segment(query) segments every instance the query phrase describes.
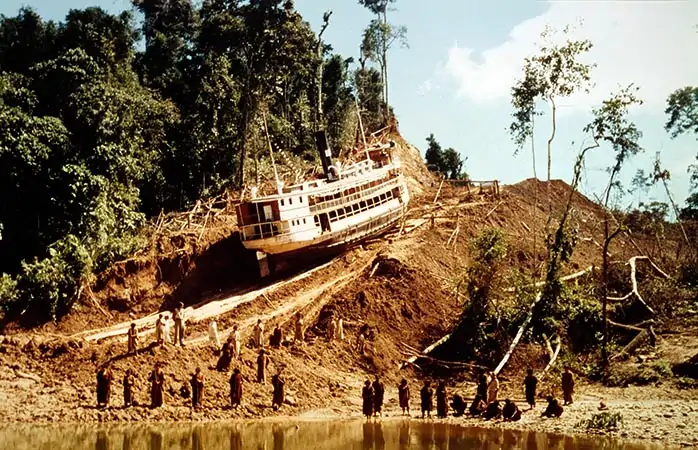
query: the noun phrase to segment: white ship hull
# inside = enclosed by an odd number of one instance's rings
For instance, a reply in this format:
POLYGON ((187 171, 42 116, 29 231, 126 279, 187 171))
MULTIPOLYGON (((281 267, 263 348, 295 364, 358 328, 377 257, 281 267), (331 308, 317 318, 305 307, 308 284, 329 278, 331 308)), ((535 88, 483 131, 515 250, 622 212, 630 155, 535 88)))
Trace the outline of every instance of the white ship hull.
POLYGON ((373 162, 369 160, 355 166, 356 171, 336 181, 318 180, 287 188, 280 194, 253 199, 238 206, 238 221, 242 243, 246 248, 267 254, 277 255, 331 248, 352 244, 387 231, 400 220, 409 201, 409 194, 398 162, 392 162, 377 168, 372 167, 373 162))

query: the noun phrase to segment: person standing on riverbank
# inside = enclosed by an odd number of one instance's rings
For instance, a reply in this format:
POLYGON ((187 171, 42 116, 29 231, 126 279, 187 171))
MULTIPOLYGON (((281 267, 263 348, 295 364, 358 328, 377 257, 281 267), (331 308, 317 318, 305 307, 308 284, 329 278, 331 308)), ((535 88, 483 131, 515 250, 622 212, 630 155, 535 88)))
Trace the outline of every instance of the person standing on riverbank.
POLYGON ((261 349, 263 347, 264 331, 264 326, 260 318, 257 322, 253 330, 253 338, 254 346, 261 349))
POLYGON ((257 382, 262 384, 266 383, 266 369, 269 363, 269 358, 266 354, 265 350, 261 349, 258 356, 257 361, 257 382))
POLYGON ((234 325, 233 332, 230 336, 229 341, 230 339, 230 346, 232 350, 232 357, 236 360, 240 359, 241 353, 241 338, 239 330, 238 325, 234 325))
POLYGON ((488 381, 486 374, 484 370, 482 370, 478 378, 476 396, 478 396, 483 400, 487 399, 488 381))
POLYGON ((490 379, 487 388, 487 403, 489 404, 497 400, 497 397, 499 389, 499 381, 496 374, 492 371, 490 374, 490 379))
POLYGON ((367 420, 371 418, 373 414, 374 398, 373 399, 374 394, 373 389, 369 380, 366 380, 364 386, 362 390, 362 411, 367 420))
POLYGON ((345 337, 344 332, 344 328, 343 319, 340 317, 337 322, 337 334, 338 338, 340 341, 344 341, 345 337))
POLYGON ((535 408, 535 401, 538 379, 533 373, 533 371, 530 367, 527 371, 527 375, 524 380, 525 391, 526 401, 529 405, 529 409, 535 408))
POLYGON ((410 408, 409 404, 410 396, 410 391, 406 379, 403 378, 398 386, 398 390, 399 404, 402 410, 402 414, 405 415, 405 414, 410 415, 410 408))
POLYGON ((425 418, 425 413, 431 419, 431 412, 433 408, 433 391, 431 388, 428 380, 425 380, 424 384, 420 392, 422 418, 425 418))
POLYGON ((569 367, 565 367, 564 372, 562 375, 561 383, 562 385, 564 405, 565 406, 573 404, 574 380, 573 375, 570 371, 569 367))
POLYGON ((159 314, 159 316, 155 323, 155 327, 156 341, 157 345, 163 345, 165 341, 165 320, 163 314, 159 314))
POLYGON ((281 345, 283 340, 283 333, 281 329, 279 324, 277 323, 273 331, 270 343, 272 347, 276 348, 280 348, 281 345))
POLYGON ((330 341, 334 340, 337 326, 336 319, 332 316, 329 321, 329 322, 327 326, 327 340, 330 341))
POLYGON ((271 382, 273 387, 273 391, 272 406, 274 410, 278 410, 284 402, 285 396, 285 381, 281 375, 280 369, 272 378, 271 382))
POLYGON ((124 407, 129 407, 133 405, 133 401, 135 385, 135 374, 132 368, 128 368, 123 378, 123 389, 124 403, 124 407))
POLYGON ((127 334, 128 344, 128 354, 135 354, 137 351, 138 335, 135 323, 131 323, 130 327, 127 334))
POLYGON ((446 386, 444 381, 441 381, 438 386, 436 391, 437 407, 437 417, 442 418, 446 418, 448 414, 448 410, 447 395, 446 386))
POLYGON ((185 331, 185 327, 184 306, 181 301, 176 309, 175 309, 173 317, 174 323, 174 340, 173 344, 175 345, 179 344, 181 347, 185 347, 183 342, 185 331))
POLYGON ((107 362, 101 366, 97 373, 97 403, 98 407, 108 407, 110 402, 111 384, 113 377, 113 373, 107 362))
POLYGON ((153 370, 148 380, 151 382, 151 406, 153 408, 162 406, 164 403, 164 386, 165 376, 161 366, 161 362, 156 362, 153 370))
POLYGON ((190 381, 192 394, 192 407, 196 409, 200 408, 201 406, 204 388, 204 378, 200 368, 197 367, 195 373, 192 377, 190 381))
POLYGON ((304 322, 300 312, 296 313, 296 318, 294 330, 294 343, 300 344, 304 342, 304 322))
POLYGON ((241 404, 242 394, 242 376, 239 369, 235 368, 231 377, 229 381, 230 389, 231 407, 237 407, 241 404))
POLYGON ((384 394, 385 390, 384 385, 379 379, 377 374, 373 383, 373 397, 374 405, 373 409, 374 415, 382 417, 382 408, 384 400, 384 394))

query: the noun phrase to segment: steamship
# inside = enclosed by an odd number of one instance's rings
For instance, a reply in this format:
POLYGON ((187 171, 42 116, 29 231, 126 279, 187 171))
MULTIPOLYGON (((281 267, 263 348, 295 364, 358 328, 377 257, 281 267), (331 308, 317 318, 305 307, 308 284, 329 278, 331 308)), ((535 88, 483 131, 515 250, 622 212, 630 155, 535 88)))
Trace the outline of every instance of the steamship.
POLYGON ((245 248, 256 250, 261 272, 265 272, 262 262, 269 255, 284 255, 348 245, 383 233, 395 225, 401 217, 409 200, 409 195, 399 159, 394 152, 395 145, 394 141, 365 146, 362 160, 344 167, 339 163, 333 163, 326 136, 321 130, 316 139, 324 174, 322 178, 288 186, 277 181, 277 194, 257 197, 253 192, 250 199, 237 205, 237 217, 241 240, 245 248))

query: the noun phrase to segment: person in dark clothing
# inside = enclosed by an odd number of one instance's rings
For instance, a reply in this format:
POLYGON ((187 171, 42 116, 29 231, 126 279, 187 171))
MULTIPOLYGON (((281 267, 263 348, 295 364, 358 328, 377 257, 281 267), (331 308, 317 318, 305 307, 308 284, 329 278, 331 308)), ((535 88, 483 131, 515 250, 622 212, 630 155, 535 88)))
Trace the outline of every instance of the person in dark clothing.
POLYGON ((521 411, 516 404, 509 399, 506 399, 504 406, 502 410, 502 416, 505 421, 516 421, 520 420, 521 416, 521 411))
POLYGON ((551 418, 556 417, 560 417, 565 409, 558 403, 560 402, 552 396, 547 396, 547 406, 545 410, 541 415, 541 417, 546 417, 551 418))
POLYGON ((526 401, 529 405, 529 409, 535 408, 535 400, 538 380, 536 376, 533 374, 533 370, 529 368, 527 371, 527 375, 524 381, 526 401))
POLYGON ((446 389, 445 382, 441 381, 438 386, 436 391, 437 409, 437 416, 440 418, 446 418, 448 414, 448 410, 447 395, 446 389))
POLYGON ((373 389, 369 380, 366 380, 364 386, 362 390, 362 401, 363 399, 362 407, 362 411, 364 415, 368 420, 373 414, 373 407, 374 403, 373 394, 373 389))
POLYGON ((398 386, 398 390, 399 404, 402 410, 403 415, 407 414, 408 416, 410 413, 410 405, 409 407, 410 392, 409 387, 406 380, 402 378, 400 385, 398 386))
POLYGON ((384 400, 384 384, 380 381, 378 376, 376 375, 375 379, 372 386, 373 388, 373 411, 374 415, 378 416, 382 416, 382 407, 384 400))
POLYGON ((97 378, 97 404, 99 408, 103 406, 108 407, 110 402, 111 387, 111 383, 113 378, 113 374, 111 369, 106 363, 98 370, 96 378, 97 378))
POLYGON ((124 405, 125 408, 133 405, 133 401, 135 384, 135 376, 134 372, 132 368, 128 368, 123 378, 124 405))
POLYGON ((229 338, 223 345, 221 349, 220 356, 217 362, 216 370, 220 372, 227 372, 230 366, 230 364, 233 358, 233 348, 231 344, 231 340, 229 338))
POLYGON ((470 416, 475 417, 480 416, 485 409, 486 405, 483 399, 484 398, 477 394, 469 408, 469 412, 470 416))
POLYGON ((239 369, 235 368, 231 377, 229 381, 230 386, 230 390, 231 406, 236 407, 240 405, 242 397, 242 376, 239 369))
POLYGON ((488 404, 483 414, 482 415, 484 420, 497 419, 501 418, 502 410, 499 402, 500 401, 496 400, 488 404))
POLYGON ((569 367, 565 367, 565 371, 562 375, 561 385, 562 383, 564 406, 573 404, 574 380, 573 376, 569 369, 569 367))
POLYGON ((162 369, 160 362, 156 362, 154 369, 150 375, 149 380, 151 383, 151 407, 161 407, 164 403, 164 387, 165 375, 162 369))
POLYGON ((421 404, 422 418, 425 418, 425 413, 431 419, 431 412, 433 408, 433 392, 428 381, 425 381, 420 393, 421 404))
POLYGON ((281 346, 283 339, 283 334, 279 324, 277 324, 274 329, 270 340, 270 345, 275 348, 279 348, 281 346))
POLYGON ((477 391, 476 395, 480 397, 484 401, 487 397, 488 385, 488 381, 487 376, 484 370, 479 373, 480 374, 478 378, 477 391))
POLYGON ((454 411, 454 416, 459 417, 464 415, 467 408, 467 405, 461 395, 455 394, 452 399, 451 407, 454 411))
POLYGON ((200 368, 197 368, 190 381, 191 386, 192 398, 192 408, 198 408, 201 406, 203 394, 204 386, 204 378, 200 368))
POLYGON ((272 377, 271 381, 273 388, 273 395, 272 406, 276 411, 281 407, 284 402, 285 397, 285 393, 284 389, 285 385, 285 380, 281 376, 280 372, 272 377))

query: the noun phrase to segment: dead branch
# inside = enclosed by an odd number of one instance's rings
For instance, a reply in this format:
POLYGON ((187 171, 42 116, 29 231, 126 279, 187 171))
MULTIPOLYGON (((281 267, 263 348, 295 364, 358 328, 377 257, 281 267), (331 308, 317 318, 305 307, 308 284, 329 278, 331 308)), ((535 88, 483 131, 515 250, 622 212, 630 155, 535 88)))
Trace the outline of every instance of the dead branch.
POLYGON ((204 222, 199 235, 197 239, 197 242, 199 242, 203 236, 205 231, 206 231, 206 226, 209 218, 210 210, 209 208, 209 210, 206 214, 204 222))
POLYGON ((374 266, 369 275, 369 278, 371 278, 375 273, 379 266, 380 262, 377 262, 374 266))
POLYGON ((645 307, 651 314, 655 314, 655 312, 645 301, 640 294, 638 290, 638 284, 636 276, 636 262, 638 257, 632 257, 629 261, 630 266, 631 270, 632 291, 638 299, 645 307))
POLYGON ((534 308, 543 295, 540 291, 536 296, 530 307, 528 315, 523 323, 519 329, 507 352, 494 370, 494 373, 497 374, 501 371, 513 353, 514 350, 522 337, 525 330, 531 321, 533 316, 534 308))
POLYGON ((484 219, 487 219, 498 207, 504 203, 504 201, 501 201, 485 215, 484 219))
POLYGON ((640 347, 647 339, 652 337, 655 333, 650 329, 648 330, 642 329, 628 344, 615 355, 610 359, 615 360, 624 356, 630 355, 633 351, 640 347))
POLYGON ((433 204, 436 204, 437 201, 443 185, 446 178, 444 175, 443 177, 440 184, 433 202, 433 204))
POLYGON ((542 336, 544 340, 546 350, 550 358, 552 358, 554 354, 554 352, 551 343, 548 337, 544 334, 542 336))
POLYGON ((642 332, 646 330, 644 329, 636 326, 618 323, 608 319, 608 324, 615 327, 632 331, 642 332))
POLYGON ((19 378, 29 379, 38 383, 42 382, 40 377, 36 375, 23 372, 19 370, 15 370, 15 375, 19 378))
MULTIPOLYGON (((586 274, 590 272, 594 269, 594 266, 592 265, 581 271, 565 276, 560 278, 560 281, 570 281, 581 277, 586 274)), ((545 281, 540 281, 542 282, 538 282, 528 285, 523 286, 525 287, 539 287, 545 285, 545 281)), ((504 290, 506 292, 513 292, 517 289, 515 287, 511 287, 504 290)))
POLYGON ((523 226, 526 231, 530 233, 531 231, 531 230, 527 224, 525 222, 521 221, 520 222, 522 226, 523 226))

